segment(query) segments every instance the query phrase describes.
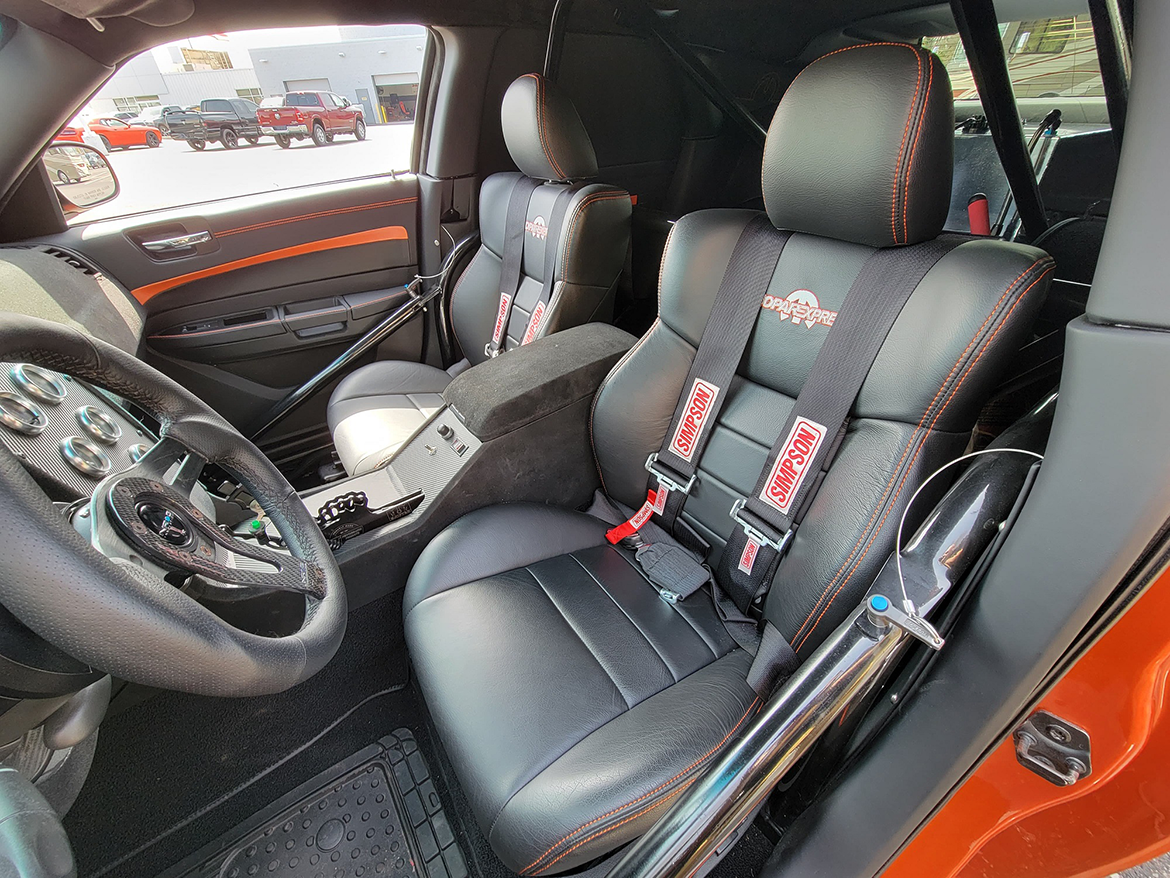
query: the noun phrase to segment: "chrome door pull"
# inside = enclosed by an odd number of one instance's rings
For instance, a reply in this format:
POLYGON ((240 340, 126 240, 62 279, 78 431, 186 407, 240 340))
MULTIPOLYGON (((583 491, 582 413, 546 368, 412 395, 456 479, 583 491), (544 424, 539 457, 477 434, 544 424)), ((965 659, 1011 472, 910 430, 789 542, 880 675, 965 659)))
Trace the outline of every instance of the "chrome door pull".
POLYGON ((166 252, 193 248, 199 244, 210 243, 213 239, 212 233, 208 231, 202 231, 153 241, 144 241, 141 246, 149 252, 166 252))

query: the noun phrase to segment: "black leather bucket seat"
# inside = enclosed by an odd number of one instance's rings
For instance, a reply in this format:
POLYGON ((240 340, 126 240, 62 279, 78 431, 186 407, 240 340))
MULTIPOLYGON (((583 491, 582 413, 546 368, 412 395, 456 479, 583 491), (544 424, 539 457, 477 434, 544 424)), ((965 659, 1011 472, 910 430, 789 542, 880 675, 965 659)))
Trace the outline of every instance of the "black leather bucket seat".
POLYGON ((558 195, 572 184, 593 179, 598 171, 594 149, 571 101, 544 77, 534 73, 521 76, 510 85, 501 104, 501 123, 508 151, 519 171, 490 175, 482 184, 479 205, 481 245, 454 288, 451 310, 452 324, 466 359, 446 371, 424 364, 402 361, 378 361, 357 370, 337 385, 328 405, 328 421, 341 462, 351 476, 377 469, 443 404, 441 394, 457 373, 488 358, 484 347, 492 339, 498 310, 510 195, 522 176, 543 182, 530 195, 522 230, 523 251, 520 280, 499 350, 509 351, 522 343, 546 278, 546 247, 558 247, 551 296, 539 322, 539 336, 591 321, 607 321, 611 318, 615 286, 626 261, 630 237, 631 200, 626 191, 599 183, 579 184, 571 194, 558 228, 549 228, 558 195))
MULTIPOLYGON (((487 838, 506 865, 525 875, 553 874, 576 868, 639 836, 748 723, 762 701, 745 680, 752 658, 728 636, 704 589, 673 605, 661 600, 629 551, 606 543, 606 524, 578 511, 517 504, 482 508, 451 525, 428 546, 412 572, 405 593, 406 632, 418 679, 443 741, 487 838)), ((763 160, 763 192, 772 224, 795 232, 786 245, 680 519, 710 543, 712 568, 734 525, 728 509, 749 493, 828 333, 824 320, 804 319, 778 303, 795 301, 836 312, 863 263, 876 249, 916 244, 939 236, 949 203, 952 166, 952 98, 947 73, 933 54, 906 44, 866 44, 832 53, 809 65, 787 91, 772 121, 763 160)), ((773 581, 763 612, 801 658, 807 657, 858 602, 892 549, 897 521, 915 487, 935 468, 963 451, 982 403, 1027 333, 1046 290, 1052 261, 1036 248, 974 238, 950 250, 919 282, 883 344, 854 405, 845 437, 773 581)), ((658 320, 605 381, 594 399, 592 442, 604 490, 611 499, 636 509, 647 496, 645 460, 662 442, 733 248, 753 212, 705 209, 675 224, 663 257, 658 320)))

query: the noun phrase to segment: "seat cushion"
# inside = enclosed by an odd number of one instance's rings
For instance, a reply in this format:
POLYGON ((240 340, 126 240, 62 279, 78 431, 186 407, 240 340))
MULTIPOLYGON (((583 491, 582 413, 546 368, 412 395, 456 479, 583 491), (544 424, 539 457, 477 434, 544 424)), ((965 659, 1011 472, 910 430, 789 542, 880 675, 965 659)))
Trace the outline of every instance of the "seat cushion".
POLYGON ((338 385, 329 402, 327 416, 336 449, 344 467, 352 477, 378 468, 432 415, 444 405, 442 394, 453 378, 449 373, 428 365, 401 361, 379 361, 356 370, 338 385))
POLYGON ((605 524, 581 513, 533 504, 508 504, 475 511, 450 526, 427 547, 410 576, 405 597, 405 627, 418 678, 437 727, 486 837, 509 868, 524 874, 554 874, 580 865, 643 833, 663 809, 746 724, 759 703, 745 678, 752 659, 729 638, 704 591, 676 605, 665 603, 642 574, 632 554, 605 542, 605 524))

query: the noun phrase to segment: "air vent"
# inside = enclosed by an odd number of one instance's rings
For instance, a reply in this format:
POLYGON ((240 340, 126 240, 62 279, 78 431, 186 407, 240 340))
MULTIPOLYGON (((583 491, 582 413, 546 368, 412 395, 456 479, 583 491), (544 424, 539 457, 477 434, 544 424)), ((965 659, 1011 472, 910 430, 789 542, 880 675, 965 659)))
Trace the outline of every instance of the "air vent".
POLYGON ((77 270, 89 276, 96 276, 100 274, 98 270, 80 259, 77 255, 51 246, 45 246, 44 252, 54 257, 62 260, 67 264, 77 270))

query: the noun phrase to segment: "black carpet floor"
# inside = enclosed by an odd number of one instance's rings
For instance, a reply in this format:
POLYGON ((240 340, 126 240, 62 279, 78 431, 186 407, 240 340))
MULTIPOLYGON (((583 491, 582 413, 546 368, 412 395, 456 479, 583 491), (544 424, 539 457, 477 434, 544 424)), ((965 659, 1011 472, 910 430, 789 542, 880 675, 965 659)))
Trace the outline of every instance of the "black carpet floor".
POLYGON ((423 732, 425 713, 409 682, 409 669, 402 633, 400 593, 359 609, 350 618, 345 640, 334 660, 314 678, 280 695, 243 699, 219 699, 165 692, 109 718, 101 727, 92 772, 65 822, 82 878, 154 875, 215 838, 288 791, 400 726, 423 732))

